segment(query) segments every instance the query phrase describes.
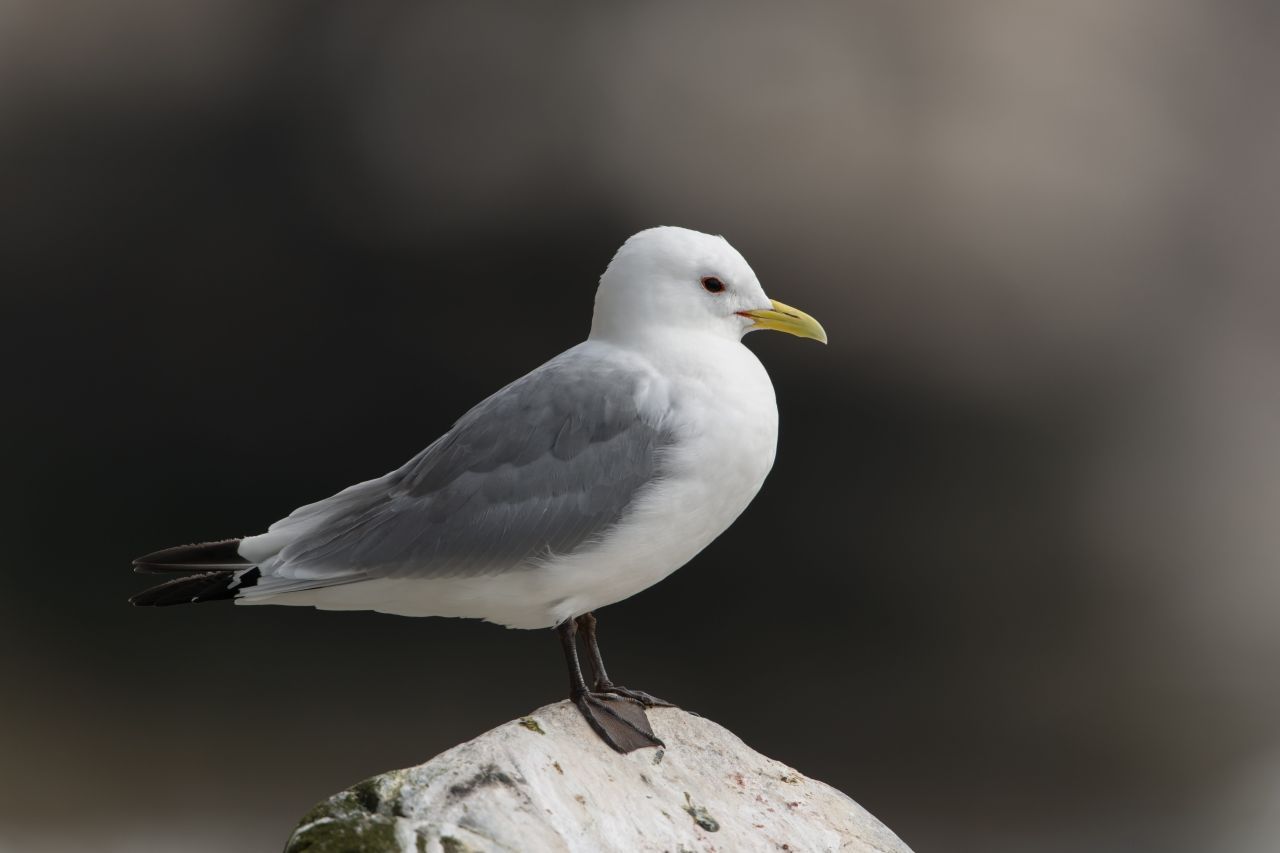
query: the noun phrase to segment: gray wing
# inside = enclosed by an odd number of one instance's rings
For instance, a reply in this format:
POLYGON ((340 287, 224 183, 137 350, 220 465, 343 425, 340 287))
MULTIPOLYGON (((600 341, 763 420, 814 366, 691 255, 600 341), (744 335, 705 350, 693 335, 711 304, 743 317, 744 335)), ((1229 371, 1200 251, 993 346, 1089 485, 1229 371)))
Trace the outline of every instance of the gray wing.
POLYGON ((449 432, 396 471, 299 510, 277 526, 297 523, 305 532, 285 546, 263 571, 276 578, 311 579, 321 586, 374 577, 443 577, 500 573, 552 554, 568 554, 595 539, 620 519, 639 491, 659 477, 661 452, 671 441, 661 424, 644 414, 636 402, 652 381, 650 374, 626 365, 609 365, 570 351, 499 391, 464 415, 449 432))

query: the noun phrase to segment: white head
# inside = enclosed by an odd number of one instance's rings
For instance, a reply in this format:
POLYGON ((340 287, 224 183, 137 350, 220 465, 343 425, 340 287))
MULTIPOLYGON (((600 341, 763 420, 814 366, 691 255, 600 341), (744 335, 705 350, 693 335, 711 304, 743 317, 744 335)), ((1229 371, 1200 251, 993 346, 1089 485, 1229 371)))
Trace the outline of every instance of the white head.
POLYGON ((596 296, 591 337, 618 340, 632 339, 656 330, 708 333, 738 341, 748 332, 760 328, 771 328, 826 342, 825 333, 812 317, 769 299, 745 259, 724 238, 677 227, 663 226, 640 231, 622 245, 601 277, 596 296))

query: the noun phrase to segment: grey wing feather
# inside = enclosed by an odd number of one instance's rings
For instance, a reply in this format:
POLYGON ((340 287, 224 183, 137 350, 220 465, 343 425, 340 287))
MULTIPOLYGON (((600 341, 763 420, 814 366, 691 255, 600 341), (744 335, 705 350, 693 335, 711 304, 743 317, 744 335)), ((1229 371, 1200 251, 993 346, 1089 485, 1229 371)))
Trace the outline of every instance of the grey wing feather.
MULTIPOLYGON (((624 365, 609 367, 570 351, 491 396, 462 417, 449 432, 396 471, 301 509, 271 529, 299 525, 301 532, 264 566, 264 576, 312 581, 318 586, 376 577, 443 577, 500 573, 552 554, 570 554, 601 535, 621 518, 640 490, 660 477, 661 452, 671 441, 662 424, 641 412, 637 400, 652 379, 646 372, 624 365)), ((265 582, 263 593, 279 585, 265 582)))

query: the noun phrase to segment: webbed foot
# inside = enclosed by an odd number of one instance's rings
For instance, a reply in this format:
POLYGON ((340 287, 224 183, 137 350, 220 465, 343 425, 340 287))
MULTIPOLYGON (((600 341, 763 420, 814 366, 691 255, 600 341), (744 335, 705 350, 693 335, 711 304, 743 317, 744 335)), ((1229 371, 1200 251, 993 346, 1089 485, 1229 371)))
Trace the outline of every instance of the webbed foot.
POLYGON ((644 711, 644 706, 639 700, 611 693, 595 692, 582 692, 570 697, 593 730, 613 749, 624 754, 641 748, 664 746, 663 742, 655 735, 644 711))

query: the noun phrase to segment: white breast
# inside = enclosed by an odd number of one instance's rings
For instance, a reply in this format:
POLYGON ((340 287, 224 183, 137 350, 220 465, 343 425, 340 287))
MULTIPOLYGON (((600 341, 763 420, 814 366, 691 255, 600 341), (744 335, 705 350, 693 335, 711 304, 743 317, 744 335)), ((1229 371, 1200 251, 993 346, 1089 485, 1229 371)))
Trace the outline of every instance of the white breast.
POLYGON ((606 542, 596 548, 550 562, 542 571, 546 591, 544 625, 627 598, 659 581, 686 563, 730 526, 760 489, 775 459, 778 417, 773 387, 760 361, 740 343, 717 340, 713 343, 700 341, 697 348, 666 347, 658 371, 670 379, 668 423, 678 440, 663 463, 665 477, 641 497, 606 542))

